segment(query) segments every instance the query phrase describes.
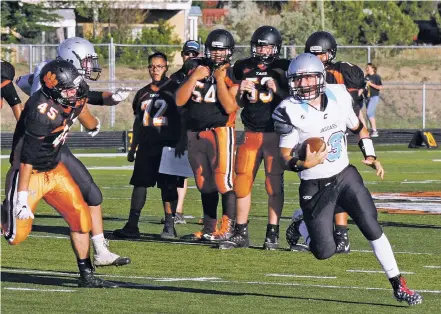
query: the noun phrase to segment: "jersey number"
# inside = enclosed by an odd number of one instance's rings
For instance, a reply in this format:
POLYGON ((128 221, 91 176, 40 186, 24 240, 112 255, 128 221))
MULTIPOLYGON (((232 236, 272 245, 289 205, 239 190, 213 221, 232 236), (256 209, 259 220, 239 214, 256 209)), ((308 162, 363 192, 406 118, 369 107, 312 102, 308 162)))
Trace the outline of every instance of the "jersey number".
POLYGON ((46 113, 47 116, 50 120, 54 120, 56 117, 58 113, 58 110, 53 107, 50 107, 48 112, 47 110, 49 104, 45 103, 42 103, 44 104, 41 104, 37 107, 39 111, 41 114, 45 114, 46 113), (47 113, 46 112, 47 111, 47 113))
MULTIPOLYGON (((216 101, 216 87, 215 85, 211 85, 204 97, 203 100, 207 103, 215 103, 216 101)), ((205 84, 198 81, 196 84, 195 88, 192 93, 192 100, 199 103, 202 101, 202 95, 200 91, 194 90, 197 88, 203 89, 205 84)))
MULTIPOLYGON (((260 99, 263 103, 267 103, 272 101, 273 97, 274 94, 272 89, 268 89, 268 92, 259 92, 258 90, 254 89, 255 90, 251 93, 247 93, 247 97, 250 103, 257 103, 260 99)), ((260 80, 260 85, 265 86, 266 82, 272 79, 271 77, 262 77, 260 80)), ((259 84, 259 78, 247 78, 245 79, 254 82, 255 84, 259 84)))
POLYGON ((342 131, 332 134, 328 140, 328 144, 331 148, 328 153, 327 158, 328 161, 332 162, 337 160, 340 158, 342 150, 342 140, 345 135, 342 131))
POLYGON ((143 126, 156 126, 154 127, 163 126, 168 126, 168 118, 163 116, 168 106, 165 100, 161 99, 149 99, 142 102, 141 105, 141 109, 144 110, 143 121, 143 126), (158 109, 155 115, 152 118, 150 114, 153 106, 158 109))

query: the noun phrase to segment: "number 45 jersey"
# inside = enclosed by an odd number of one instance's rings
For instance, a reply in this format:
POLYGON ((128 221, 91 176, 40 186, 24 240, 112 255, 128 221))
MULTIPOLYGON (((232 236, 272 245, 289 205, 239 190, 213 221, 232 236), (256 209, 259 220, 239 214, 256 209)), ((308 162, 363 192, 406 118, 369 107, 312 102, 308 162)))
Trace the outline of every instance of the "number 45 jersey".
POLYGON ((163 146, 170 146, 174 148, 179 138, 180 130, 180 117, 175 103, 174 94, 178 87, 177 83, 165 77, 162 81, 155 84, 151 83, 139 90, 135 96, 133 103, 133 109, 134 115, 138 118, 141 123, 141 127, 139 137, 139 145, 146 147, 155 147, 161 150, 163 146))
POLYGON ((347 150, 346 132, 347 128, 353 129, 358 126, 359 120, 352 107, 352 97, 347 91, 345 85, 327 84, 325 94, 321 97, 325 97, 324 104, 322 110, 316 109, 305 102, 298 101, 292 97, 285 99, 275 110, 273 114, 273 119, 278 122, 292 126, 291 132, 280 136, 280 147, 287 148, 297 148, 307 139, 311 137, 318 137, 323 139, 327 145, 328 153, 327 157, 324 163, 303 171, 299 172, 299 177, 303 180, 326 178, 336 175, 349 165, 347 150))

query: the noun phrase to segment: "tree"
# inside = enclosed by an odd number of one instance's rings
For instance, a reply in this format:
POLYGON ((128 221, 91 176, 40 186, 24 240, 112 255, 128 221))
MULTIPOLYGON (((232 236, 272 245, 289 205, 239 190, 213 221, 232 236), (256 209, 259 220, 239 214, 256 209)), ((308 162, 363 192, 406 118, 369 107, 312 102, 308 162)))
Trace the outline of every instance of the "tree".
POLYGON ((9 43, 34 43, 41 34, 42 31, 46 31, 54 28, 54 27, 42 25, 45 22, 54 22, 60 19, 61 17, 55 13, 53 8, 48 8, 44 7, 43 3, 32 4, 19 1, 17 2, 1 1, 1 27, 5 28, 9 28, 10 32, 2 34, 2 42, 9 43))

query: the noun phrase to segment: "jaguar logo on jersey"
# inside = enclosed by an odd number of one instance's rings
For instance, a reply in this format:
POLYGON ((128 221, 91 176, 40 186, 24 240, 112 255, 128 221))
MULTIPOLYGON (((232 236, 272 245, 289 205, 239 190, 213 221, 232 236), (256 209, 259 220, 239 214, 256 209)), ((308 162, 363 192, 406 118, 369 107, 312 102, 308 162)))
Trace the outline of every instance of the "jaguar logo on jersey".
POLYGON ((332 125, 327 126, 321 129, 320 133, 326 132, 326 131, 337 128, 337 125, 336 124, 332 124, 332 125))

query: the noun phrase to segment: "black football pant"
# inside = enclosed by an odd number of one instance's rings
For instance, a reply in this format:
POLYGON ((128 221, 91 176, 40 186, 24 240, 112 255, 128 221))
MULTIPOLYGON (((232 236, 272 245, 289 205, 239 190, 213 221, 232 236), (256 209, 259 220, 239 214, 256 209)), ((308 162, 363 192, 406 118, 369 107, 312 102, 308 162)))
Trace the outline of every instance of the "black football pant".
POLYGON ((102 202, 102 195, 100 190, 93 180, 92 176, 90 174, 86 168, 79 159, 77 159, 66 145, 62 145, 60 155, 60 160, 66 166, 75 182, 79 187, 84 199, 89 206, 99 206, 102 202))
POLYGON ((377 211, 370 193, 364 185, 361 176, 354 166, 350 165, 338 174, 330 178, 309 180, 302 180, 299 189, 300 203, 303 213, 304 220, 307 226, 311 238, 310 247, 311 251, 317 259, 326 259, 335 254, 336 248, 336 244, 334 240, 334 216, 337 205, 344 208, 366 238, 370 241, 380 238, 383 232, 377 220, 377 211))

